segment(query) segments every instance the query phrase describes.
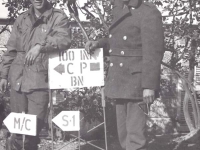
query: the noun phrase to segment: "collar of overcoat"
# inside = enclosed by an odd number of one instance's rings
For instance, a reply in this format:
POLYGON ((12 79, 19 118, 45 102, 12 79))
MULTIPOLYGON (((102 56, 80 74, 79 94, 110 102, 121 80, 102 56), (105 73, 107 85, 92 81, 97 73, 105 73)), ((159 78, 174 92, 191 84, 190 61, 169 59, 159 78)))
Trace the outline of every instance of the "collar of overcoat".
POLYGON ((113 29, 119 22, 123 21, 126 17, 131 15, 130 8, 132 7, 136 8, 140 6, 142 2, 142 0, 115 0, 115 4, 113 5, 115 5, 117 10, 116 10, 117 12, 114 17, 113 21, 110 27, 109 26, 109 31, 113 29), (125 2, 126 4, 126 5, 124 4, 125 2))

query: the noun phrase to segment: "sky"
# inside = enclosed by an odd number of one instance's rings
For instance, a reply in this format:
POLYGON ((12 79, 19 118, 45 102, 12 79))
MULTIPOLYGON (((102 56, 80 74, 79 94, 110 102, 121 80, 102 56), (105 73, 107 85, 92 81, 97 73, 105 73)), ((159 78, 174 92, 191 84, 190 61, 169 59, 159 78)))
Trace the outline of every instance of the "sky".
POLYGON ((0 18, 7 18, 8 14, 7 8, 2 4, 4 1, 5 0, 0 0, 0 18))

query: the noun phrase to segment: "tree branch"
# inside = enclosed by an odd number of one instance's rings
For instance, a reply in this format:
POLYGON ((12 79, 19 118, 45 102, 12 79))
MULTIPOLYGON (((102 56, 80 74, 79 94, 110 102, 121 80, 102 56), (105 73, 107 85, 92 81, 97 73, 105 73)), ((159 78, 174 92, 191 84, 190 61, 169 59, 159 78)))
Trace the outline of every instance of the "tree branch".
POLYGON ((4 31, 8 31, 11 32, 6 28, 9 26, 10 22, 9 20, 9 24, 8 22, 1 30, 0 33, 1 35, 4 31))
POLYGON ((109 28, 105 22, 103 15, 102 15, 100 10, 95 0, 93 2, 95 6, 95 7, 97 10, 97 12, 99 16, 101 21, 102 21, 103 25, 108 32, 109 28))
POLYGON ((89 41, 89 38, 85 30, 80 21, 78 17, 77 17, 72 13, 69 14, 72 16, 72 17, 78 24, 83 34, 87 41, 89 41))

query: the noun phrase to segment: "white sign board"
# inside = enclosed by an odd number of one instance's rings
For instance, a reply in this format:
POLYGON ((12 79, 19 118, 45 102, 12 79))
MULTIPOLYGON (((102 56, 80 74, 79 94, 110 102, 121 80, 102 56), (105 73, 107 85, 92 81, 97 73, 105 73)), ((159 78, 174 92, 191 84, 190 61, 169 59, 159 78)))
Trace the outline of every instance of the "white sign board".
POLYGON ((79 131, 80 129, 80 112, 78 111, 63 111, 61 112, 54 118, 51 120, 63 131, 79 131))
POLYGON ((31 135, 36 136, 36 115, 25 114, 19 113, 12 113, 14 112, 10 113, 3 121, 5 125, 11 133, 22 134, 27 135, 31 135))
POLYGON ((49 83, 50 89, 77 88, 86 87, 103 86, 104 84, 104 75, 103 54, 103 50, 101 49, 96 50, 94 54, 92 55, 88 54, 84 49, 69 49, 69 50, 57 53, 54 53, 49 56, 49 83))

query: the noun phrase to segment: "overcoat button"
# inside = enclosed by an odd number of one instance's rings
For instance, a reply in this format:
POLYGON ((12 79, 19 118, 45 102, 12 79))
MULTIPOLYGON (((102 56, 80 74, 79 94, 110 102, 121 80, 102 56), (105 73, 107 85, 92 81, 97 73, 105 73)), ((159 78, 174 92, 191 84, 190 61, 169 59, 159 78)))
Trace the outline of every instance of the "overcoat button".
POLYGON ((109 52, 110 54, 112 51, 112 49, 110 49, 109 52))
POLYGON ((123 67, 123 63, 120 63, 120 67, 123 67))
POLYGON ((19 85, 21 83, 16 83, 19 85))
POLYGON ((127 40, 127 36, 125 36, 124 35, 123 40, 127 40))
POLYGON ((121 51, 121 55, 124 55, 124 51, 121 51))
POLYGON ((109 34, 109 38, 113 37, 112 36, 112 34, 109 34))
POLYGON ((114 66, 113 65, 113 63, 110 63, 110 67, 114 66))
POLYGON ((130 8, 133 10, 136 8, 132 7, 130 8))

